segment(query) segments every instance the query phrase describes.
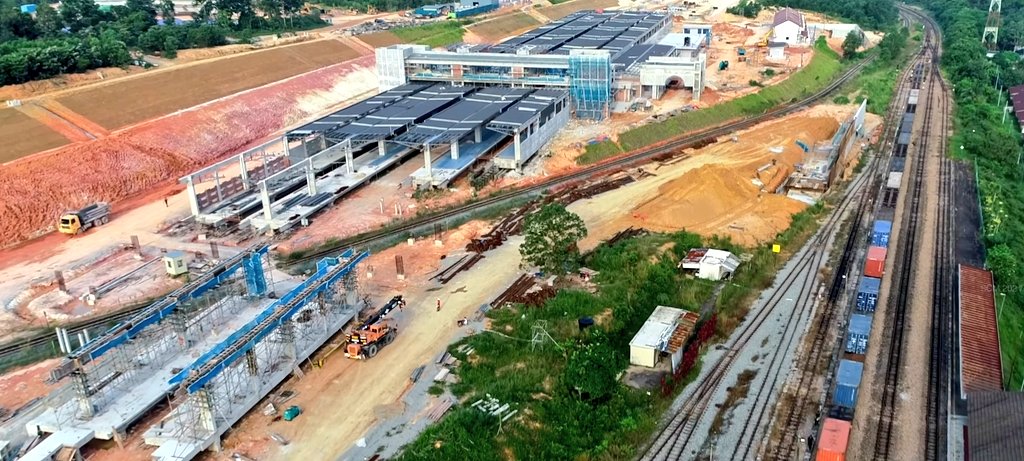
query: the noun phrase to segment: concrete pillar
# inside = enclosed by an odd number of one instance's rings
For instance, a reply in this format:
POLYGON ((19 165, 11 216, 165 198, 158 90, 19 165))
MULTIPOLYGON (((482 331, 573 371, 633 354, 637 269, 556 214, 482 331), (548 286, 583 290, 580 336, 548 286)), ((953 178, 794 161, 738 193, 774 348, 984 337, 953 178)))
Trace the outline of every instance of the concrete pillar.
POLYGON ((516 168, 518 169, 521 163, 522 157, 521 132, 518 129, 514 135, 514 156, 516 168))
POLYGON ((284 154, 287 158, 290 155, 289 140, 286 134, 282 137, 283 149, 284 154))
POLYGON ((307 192, 309 196, 316 195, 317 191, 316 185, 315 172, 311 159, 306 159, 304 168, 306 174, 307 188, 307 192))
POLYGON ((269 221, 273 220, 273 215, 271 207, 271 202, 268 188, 265 180, 260 182, 260 191, 261 199, 263 207, 263 212, 265 220, 267 220, 269 226, 269 221))
POLYGON ((249 177, 247 167, 245 159, 245 154, 239 154, 238 158, 240 169, 240 175, 242 182, 243 190, 250 190, 249 177))
POLYGON ((76 373, 72 374, 75 390, 76 398, 78 405, 79 413, 78 417, 82 419, 91 419, 95 414, 95 408, 88 394, 88 388, 87 375, 84 373, 76 373))
POLYGON ((352 150, 351 143, 347 141, 343 148, 345 152, 346 164, 347 172, 350 174, 354 174, 354 158, 352 150))
POLYGON ((428 143, 424 145, 424 157, 425 167, 427 174, 428 179, 432 179, 432 171, 431 166, 432 160, 430 150, 430 144, 428 143))
POLYGON ((386 141, 384 140, 379 140, 378 143, 378 156, 381 157, 385 156, 386 152, 386 141))
POLYGON ((219 170, 218 172, 214 172, 214 174, 215 186, 218 197, 218 201, 220 201, 224 199, 221 188, 219 170))
POLYGON ((188 176, 186 179, 186 184, 188 200, 190 207, 191 212, 193 216, 199 215, 200 211, 198 202, 197 193, 195 187, 193 176, 188 176))
POLYGON ((459 157, 459 142, 457 138, 456 140, 452 141, 451 146, 451 158, 457 160, 459 157))
POLYGON ((217 426, 213 409, 212 397, 207 389, 204 387, 190 397, 194 400, 199 413, 199 422, 200 428, 204 431, 212 434, 216 434, 217 426))
POLYGON ((478 143, 482 142, 482 127, 479 126, 474 129, 474 143, 478 143))

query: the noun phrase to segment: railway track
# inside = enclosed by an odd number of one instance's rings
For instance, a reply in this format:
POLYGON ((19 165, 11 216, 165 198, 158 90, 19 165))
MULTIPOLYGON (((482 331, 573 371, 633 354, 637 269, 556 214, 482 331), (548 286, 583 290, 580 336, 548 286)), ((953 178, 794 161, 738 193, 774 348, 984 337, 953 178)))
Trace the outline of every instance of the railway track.
MULTIPOLYGON (((822 393, 816 391, 816 380, 820 377, 823 366, 829 369, 823 387, 826 391, 831 388, 835 358, 841 351, 842 343, 827 347, 832 326, 849 311, 837 303, 846 285, 846 276, 854 260, 863 228, 862 218, 866 211, 869 216, 880 194, 886 170, 878 168, 867 198, 852 223, 843 254, 833 276, 827 300, 819 320, 813 324, 809 333, 814 335, 808 347, 801 352, 799 364, 793 369, 796 376, 792 378, 792 402, 776 416, 774 427, 765 443, 760 459, 783 461, 798 459, 798 435, 806 432, 805 425, 809 419, 809 413, 816 411, 814 421, 820 420, 824 402, 820 401, 822 393)), ((903 71, 896 88, 896 92, 887 112, 889 116, 880 146, 891 150, 898 136, 903 102, 908 97, 913 72, 903 71)), ((903 23, 908 26, 913 15, 903 11, 903 23)), ((919 57, 907 69, 913 69, 919 57)))
MULTIPOLYGON (((915 12, 917 16, 928 24, 923 52, 926 57, 927 81, 928 94, 925 108, 921 135, 918 139, 917 150, 910 187, 911 192, 904 202, 903 222, 898 241, 894 282, 890 290, 888 323, 890 337, 889 350, 884 358, 885 377, 873 448, 873 459, 879 461, 891 459, 902 370, 909 302, 913 287, 913 278, 921 229, 922 207, 922 195, 928 152, 933 148, 932 133, 937 105, 943 122, 948 109, 944 84, 938 69, 941 46, 937 25, 925 16, 915 12)), ((945 447, 940 447, 939 426, 945 426, 940 420, 944 403, 936 401, 943 385, 940 381, 943 372, 936 362, 936 347, 942 347, 942 339, 933 336, 928 386, 929 390, 926 424, 926 459, 933 459, 945 447)), ((941 263, 936 269, 937 274, 943 270, 941 263)), ((945 139, 945 132, 939 134, 940 139, 945 139)), ((940 147, 944 148, 946 142, 940 141, 940 147)), ((940 308, 933 311, 944 311, 940 308)))
MULTIPOLYGON (((957 274, 954 254, 955 250, 952 192, 955 188, 952 161, 946 156, 948 140, 946 122, 949 118, 949 92, 939 70, 940 48, 934 48, 932 58, 932 79, 939 84, 940 96, 938 100, 941 132, 938 136, 937 148, 939 166, 935 256, 935 265, 933 277, 932 322, 929 351, 930 356, 927 401, 925 445, 925 459, 929 461, 945 460, 947 456, 948 417, 951 393, 950 384, 951 366, 955 359, 952 354, 953 325, 957 318, 954 314, 956 302, 953 296, 957 274)), ((936 37, 936 43, 942 42, 936 37)), ((938 30, 933 20, 932 25, 938 30)))
MULTIPOLYGON (((704 440, 697 436, 696 429, 703 414, 714 410, 711 405, 712 398, 721 391, 742 350, 750 344, 755 334, 769 318, 778 317, 776 308, 796 286, 795 308, 784 312, 784 339, 769 352, 769 357, 760 367, 769 376, 765 382, 776 382, 779 374, 785 371, 782 365, 800 334, 798 327, 802 318, 810 315, 817 297, 818 276, 827 256, 829 239, 837 232, 843 217, 854 206, 864 202, 864 191, 879 162, 872 161, 867 170, 850 185, 846 195, 812 239, 795 257, 792 269, 771 293, 763 307, 752 314, 754 318, 732 334, 727 346, 728 351, 710 370, 680 409, 659 433, 640 459, 644 461, 654 461, 686 459, 688 450, 696 448, 690 443, 703 444, 704 440)), ((735 448, 729 459, 747 459, 757 440, 750 439, 735 448)), ((773 394, 774 386, 769 389, 761 386, 754 399, 754 404, 767 406, 773 394)), ((753 421, 755 432, 763 418, 748 418, 744 423, 744 433, 753 421)))

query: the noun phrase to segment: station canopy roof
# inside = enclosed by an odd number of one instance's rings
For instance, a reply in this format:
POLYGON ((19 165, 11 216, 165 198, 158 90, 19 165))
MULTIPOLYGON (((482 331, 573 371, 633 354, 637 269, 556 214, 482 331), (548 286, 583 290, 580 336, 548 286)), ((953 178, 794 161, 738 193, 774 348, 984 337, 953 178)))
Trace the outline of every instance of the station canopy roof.
POLYGON ((427 142, 440 143, 459 139, 477 128, 486 124, 521 99, 531 93, 530 89, 493 87, 479 90, 424 121, 412 127, 405 133, 396 138, 396 142, 401 142, 418 144, 427 142))

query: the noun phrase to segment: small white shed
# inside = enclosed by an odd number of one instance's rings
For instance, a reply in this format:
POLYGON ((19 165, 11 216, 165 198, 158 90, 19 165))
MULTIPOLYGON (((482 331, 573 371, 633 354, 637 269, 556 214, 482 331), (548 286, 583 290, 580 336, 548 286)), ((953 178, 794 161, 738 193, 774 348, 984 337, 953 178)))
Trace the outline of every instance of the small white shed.
POLYGON ((686 311, 682 309, 664 306, 657 306, 644 324, 630 342, 630 363, 634 365, 643 366, 652 368, 656 366, 659 352, 664 349, 675 330, 679 319, 686 311))
POLYGON ((787 45, 785 42, 781 42, 769 41, 767 49, 768 47, 767 59, 772 60, 780 61, 785 59, 785 49, 787 45))
POLYGON ((741 261, 737 257, 728 251, 713 249, 708 249, 701 261, 697 274, 698 278, 717 281, 729 277, 738 267, 741 261))

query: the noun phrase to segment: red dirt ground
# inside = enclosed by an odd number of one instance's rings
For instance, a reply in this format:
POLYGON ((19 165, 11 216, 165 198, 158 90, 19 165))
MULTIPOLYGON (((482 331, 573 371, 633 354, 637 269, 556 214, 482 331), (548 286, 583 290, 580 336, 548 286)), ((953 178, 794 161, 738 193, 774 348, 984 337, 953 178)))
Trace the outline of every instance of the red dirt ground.
POLYGON ((48 231, 59 212, 98 200, 116 202, 172 181, 190 170, 223 157, 331 105, 343 102, 323 95, 337 90, 346 75, 373 67, 374 57, 366 57, 327 67, 307 74, 132 128, 93 142, 81 143, 40 155, 29 157, 0 169, 0 247, 8 246, 48 231))
POLYGON ((337 40, 321 40, 219 59, 144 75, 82 90, 58 99, 63 105, 109 129, 114 129, 170 113, 326 66, 356 58, 360 54, 337 40))

